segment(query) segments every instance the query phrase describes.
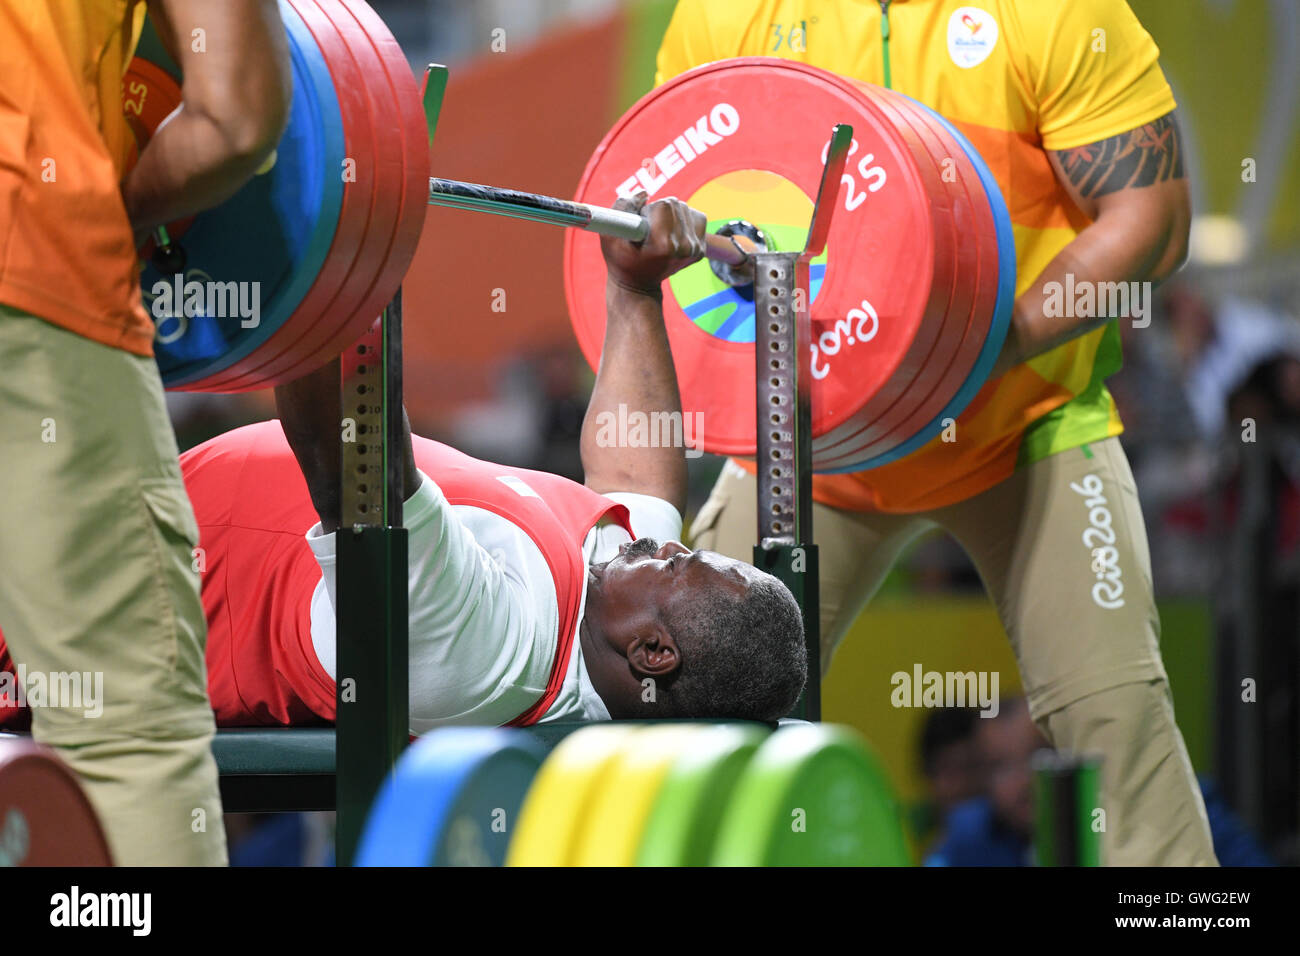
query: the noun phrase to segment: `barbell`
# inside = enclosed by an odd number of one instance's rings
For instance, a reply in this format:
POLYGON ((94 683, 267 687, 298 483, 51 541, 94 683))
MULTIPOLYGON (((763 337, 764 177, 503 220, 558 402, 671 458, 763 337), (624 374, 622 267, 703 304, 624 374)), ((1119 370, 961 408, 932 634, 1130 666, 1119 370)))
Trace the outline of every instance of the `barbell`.
MULTIPOLYGON (((564 272, 570 315, 583 354, 597 368, 604 330, 603 263, 595 233, 644 238, 645 217, 610 209, 616 198, 640 192, 681 197, 709 216, 708 257, 667 280, 663 307, 685 412, 702 425, 698 447, 723 455, 755 454, 755 307, 750 257, 757 249, 801 249, 831 127, 846 122, 855 134, 826 251, 811 264, 813 456, 818 471, 856 471, 895 460, 931 440, 970 403, 987 379, 1007 333, 1015 288, 1015 253, 1009 217, 995 180, 977 151, 948 121, 904 95, 780 58, 741 58, 701 66, 650 92, 628 111, 596 148, 572 201, 428 176, 428 135, 411 72, 387 29, 361 0, 280 0, 294 66, 295 90, 289 125, 271 166, 228 202, 166 232, 184 251, 186 271, 180 280, 146 264, 141 285, 158 322, 157 356, 167 388, 234 392, 278 384, 305 374, 354 343, 398 286, 414 252, 428 203, 568 226, 564 272), (262 295, 257 316, 244 307, 253 287, 262 295)), ((142 144, 179 99, 178 73, 148 32, 124 84, 126 108, 142 144)))
POLYGON ((423 737, 406 751, 372 806, 358 853, 358 865, 664 866, 707 865, 909 865, 911 860, 899 805, 871 750, 856 732, 832 725, 793 723, 772 731, 766 725, 683 721, 651 724, 610 723, 587 726, 565 737, 548 756, 529 732, 494 728, 443 728, 423 737))

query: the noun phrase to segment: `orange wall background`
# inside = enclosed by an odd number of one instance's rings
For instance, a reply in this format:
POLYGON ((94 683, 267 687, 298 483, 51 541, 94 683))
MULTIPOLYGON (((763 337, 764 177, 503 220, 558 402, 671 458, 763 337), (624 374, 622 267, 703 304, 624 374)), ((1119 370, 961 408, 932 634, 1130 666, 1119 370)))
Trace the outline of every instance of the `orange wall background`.
MULTIPOLYGON (((576 347, 567 316, 562 275, 562 228, 430 206, 418 249, 404 285, 404 338, 407 406, 416 431, 438 432, 458 403, 491 395, 502 359, 525 351, 576 347), (505 290, 505 312, 492 311, 496 289, 505 290)), ((451 74, 432 148, 432 175, 571 198, 590 155, 616 118, 622 17, 617 17, 552 33, 528 50, 502 55, 487 54, 451 74)))

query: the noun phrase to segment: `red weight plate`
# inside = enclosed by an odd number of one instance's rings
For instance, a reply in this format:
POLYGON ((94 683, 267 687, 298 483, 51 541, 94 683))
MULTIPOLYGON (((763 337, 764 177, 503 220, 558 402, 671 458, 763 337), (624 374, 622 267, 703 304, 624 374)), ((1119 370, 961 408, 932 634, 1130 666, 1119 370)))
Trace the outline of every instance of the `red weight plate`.
MULTIPOLYGON (((378 138, 397 113, 374 51, 354 21, 336 5, 331 12, 344 14, 333 18, 314 0, 289 0, 320 49, 334 83, 342 115, 347 158, 353 160, 357 181, 344 183, 344 203, 331 249, 319 276, 290 319, 256 352, 205 381, 205 390, 238 391, 293 380, 289 371, 307 362, 312 371, 360 337, 374 320, 361 324, 356 309, 380 268, 389 247, 399 199, 393 186, 392 156, 383 157, 378 138), (352 335, 353 326, 363 327, 352 335)), ((341 169, 329 171, 330 175, 344 175, 341 169)))
MULTIPOLYGON (((853 432, 862 424, 870 423, 888 410, 908 407, 914 401, 913 396, 928 390, 942 373, 942 356, 953 333, 952 299, 955 293, 960 239, 953 229, 952 204, 961 198, 945 188, 938 169, 924 144, 912 129, 882 108, 882 112, 898 136, 911 139, 913 153, 918 159, 918 170, 923 177, 928 213, 933 221, 935 241, 934 279, 929 312, 914 341, 909 363, 904 365, 872 396, 866 400, 850 422, 814 440, 813 455, 815 464, 823 457, 822 445, 836 442, 839 436, 853 432)), ((875 104, 872 85, 837 76, 833 78, 847 90, 875 104)), ((814 345, 824 347, 825 332, 819 340, 814 327, 814 345)))
MULTIPOLYGON (((653 194, 680 196, 716 220, 746 217, 764 229, 782 250, 802 246, 830 129, 837 121, 853 124, 859 149, 850 160, 828 242, 827 261, 861 264, 861 269, 813 264, 813 329, 816 340, 835 346, 833 357, 820 350, 814 358, 814 434, 823 434, 847 422, 878 393, 916 376, 935 333, 922 324, 943 323, 951 276, 936 278, 935 226, 918 163, 933 163, 914 136, 909 143, 872 102, 831 74, 805 65, 772 58, 741 58, 698 67, 648 94, 621 119, 598 147, 579 184, 578 199, 604 205, 640 187, 653 194)), ((702 262, 670 278, 665 294, 665 315, 685 411, 705 411, 703 445, 709 451, 730 454, 754 453, 754 367, 752 318, 736 292, 721 286, 702 262)), ((577 337, 592 367, 598 363, 604 324, 603 265, 596 236, 574 230, 566 234, 566 290, 577 337)))
POLYGON ((863 434, 860 441, 847 441, 836 453, 817 459, 821 467, 841 467, 883 454, 931 423, 961 386, 973 367, 987 336, 997 295, 998 251, 993 215, 977 173, 965 152, 946 129, 905 97, 891 93, 895 106, 911 125, 925 136, 934 155, 941 160, 951 158, 958 173, 957 181, 973 200, 964 207, 969 217, 957 223, 961 233, 968 237, 970 247, 978 252, 977 261, 967 280, 968 290, 973 294, 967 325, 952 362, 939 387, 926 397, 919 410, 884 437, 870 438, 863 434))
POLYGON ((864 95, 873 96, 901 128, 905 126, 921 138, 934 163, 935 181, 931 188, 951 194, 950 223, 958 237, 957 278, 942 339, 932 355, 933 374, 928 382, 913 382, 906 395, 855 433, 843 428, 837 431, 834 444, 826 439, 814 443, 815 460, 823 467, 884 452, 931 422, 961 384, 976 359, 984 336, 972 334, 972 319, 977 293, 980 254, 996 253, 995 240, 971 228, 977 214, 976 203, 986 205, 981 187, 973 197, 966 185, 977 177, 964 152, 954 159, 956 176, 943 176, 944 163, 951 151, 913 111, 900 109, 907 101, 905 97, 864 84, 864 95))
POLYGON ((417 247, 427 207, 429 166, 428 132, 416 81, 401 49, 377 14, 361 0, 317 0, 320 6, 342 30, 358 59, 371 58, 376 64, 372 81, 384 109, 376 112, 376 140, 380 150, 377 174, 385 189, 391 191, 395 207, 388 220, 389 238, 377 260, 380 266, 362 293, 359 303, 347 305, 344 321, 348 323, 340 348, 338 335, 313 353, 307 348, 294 351, 299 361, 277 376, 286 381, 312 371, 363 335, 397 291, 417 247))
MULTIPOLYGON (((205 381, 206 390, 234 391, 292 380, 275 374, 275 369, 283 364, 285 356, 299 355, 305 341, 315 336, 332 335, 334 327, 328 323, 328 310, 348 283, 364 272, 377 253, 373 229, 376 209, 383 210, 386 195, 376 177, 373 158, 377 152, 371 122, 372 106, 365 82, 367 64, 358 64, 341 33, 310 0, 291 0, 291 5, 304 22, 320 50, 333 80, 343 122, 346 155, 355 161, 356 181, 345 183, 339 220, 334 239, 321 272, 289 321, 257 351, 205 381)), ((342 169, 329 171, 329 175, 342 175, 342 169)))
POLYGON ((965 210, 972 218, 958 222, 958 229, 971 240, 970 244, 977 252, 974 269, 968 280, 967 290, 970 294, 968 327, 940 388, 927 398, 913 419, 894 431, 896 436, 863 449, 869 458, 882 454, 932 422, 962 386, 975 364, 987 337, 997 296, 998 268, 998 246, 993 214, 977 172, 965 151, 943 126, 905 97, 894 96, 901 113, 910 117, 913 125, 934 137, 936 156, 951 158, 959 171, 958 180, 969 194, 970 202, 965 210))
POLYGON ((935 233, 945 239, 937 257, 952 277, 942 325, 937 324, 923 370, 910 381, 897 381, 895 389, 882 391, 855 416, 853 421, 826 435, 814 439, 813 450, 815 463, 834 457, 848 446, 886 436, 896 425, 910 417, 926 396, 939 385, 965 332, 970 309, 970 293, 966 286, 966 274, 973 265, 975 254, 956 227, 957 220, 968 213, 969 199, 964 189, 946 180, 925 136, 898 113, 884 90, 855 83, 863 95, 873 100, 891 119, 900 135, 916 137, 930 164, 918 164, 924 175, 929 200, 943 221, 935 233))
POLYGON ((0 850, 6 858, 1 865, 30 866, 112 866, 112 861, 107 842, 96 814, 71 771, 50 751, 29 741, 0 738, 0 850))
POLYGON ((398 123, 392 128, 395 137, 398 133, 404 159, 400 210, 392 245, 369 297, 361 308, 362 314, 375 318, 387 306, 402 283, 420 240, 427 211, 430 170, 429 130, 424 112, 420 87, 401 48, 373 9, 360 0, 342 0, 344 4, 365 29, 387 72, 399 113, 398 123))

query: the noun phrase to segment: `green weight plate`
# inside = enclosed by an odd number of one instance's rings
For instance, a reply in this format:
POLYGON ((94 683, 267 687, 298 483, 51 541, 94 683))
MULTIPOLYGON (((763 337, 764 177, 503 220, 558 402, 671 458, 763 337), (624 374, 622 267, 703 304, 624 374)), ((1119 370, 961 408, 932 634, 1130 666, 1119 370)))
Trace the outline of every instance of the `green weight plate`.
POLYGON ((898 804, 885 775, 861 736, 846 728, 820 723, 780 729, 760 746, 739 779, 725 808, 723 822, 712 856, 713 865, 744 866, 816 866, 909 865, 911 861, 898 804))
POLYGON ((722 725, 708 728, 692 741, 690 749, 675 762, 664 779, 642 833, 636 858, 637 866, 707 866, 720 828, 725 807, 737 781, 758 747, 770 735, 766 730, 752 725, 722 725))

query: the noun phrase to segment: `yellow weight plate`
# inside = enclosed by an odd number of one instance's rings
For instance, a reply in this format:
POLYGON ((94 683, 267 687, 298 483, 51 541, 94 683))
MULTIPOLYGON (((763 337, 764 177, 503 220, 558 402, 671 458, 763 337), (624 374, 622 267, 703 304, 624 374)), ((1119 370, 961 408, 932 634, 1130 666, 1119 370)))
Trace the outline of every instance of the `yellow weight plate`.
POLYGON ((635 866, 643 834, 664 781, 674 764, 711 728, 707 725, 673 724, 647 727, 637 731, 623 743, 620 755, 601 778, 591 794, 585 820, 578 831, 572 858, 576 866, 635 866))
POLYGON ((506 859, 506 866, 563 866, 572 864, 575 842, 582 823, 586 817, 593 792, 617 761, 626 742, 636 731, 635 726, 623 724, 599 724, 577 731, 562 741, 546 759, 524 800, 506 859))

